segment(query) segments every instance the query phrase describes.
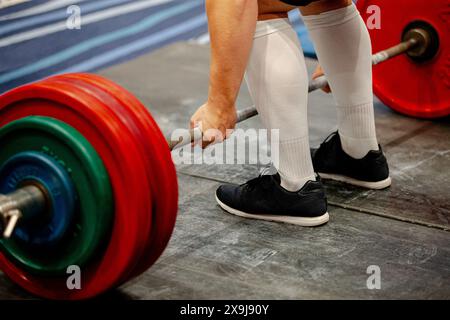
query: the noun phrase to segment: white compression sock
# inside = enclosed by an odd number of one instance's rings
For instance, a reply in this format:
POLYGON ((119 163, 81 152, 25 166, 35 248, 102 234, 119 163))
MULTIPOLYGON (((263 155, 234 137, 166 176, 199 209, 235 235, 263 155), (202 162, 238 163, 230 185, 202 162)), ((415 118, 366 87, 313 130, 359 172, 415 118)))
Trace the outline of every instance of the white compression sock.
POLYGON ((314 43, 319 62, 324 70, 331 87, 337 106, 338 122, 338 129, 344 151, 351 156, 358 159, 362 158, 371 150, 378 150, 374 117, 372 79, 372 51, 369 33, 355 5, 350 6, 316 15, 304 16, 303 20, 308 29, 314 43))
POLYGON ((246 80, 252 98, 264 125, 268 130, 279 129, 280 144, 279 149, 279 164, 277 168, 281 178, 281 186, 290 191, 299 191, 308 180, 316 180, 310 154, 307 117, 308 77, 304 56, 296 33, 287 19, 275 19, 266 21, 258 21, 253 46, 246 73, 246 80))

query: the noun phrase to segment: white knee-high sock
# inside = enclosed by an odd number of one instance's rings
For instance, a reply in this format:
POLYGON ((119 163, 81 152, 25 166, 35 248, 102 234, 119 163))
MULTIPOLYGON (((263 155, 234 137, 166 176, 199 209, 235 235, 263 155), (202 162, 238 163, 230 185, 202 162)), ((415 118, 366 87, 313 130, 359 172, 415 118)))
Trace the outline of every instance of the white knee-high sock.
POLYGON ((299 191, 308 180, 316 180, 310 155, 307 117, 308 77, 304 56, 296 33, 287 19, 276 19, 265 21, 258 21, 253 46, 246 73, 246 80, 250 93, 264 125, 268 130, 279 129, 279 163, 277 168, 281 178, 281 186, 290 191, 299 191))
POLYGON ((378 150, 374 117, 372 79, 372 51, 369 33, 355 5, 353 4, 344 8, 330 11, 317 15, 304 16, 303 19, 313 41, 319 61, 328 79, 337 105, 338 123, 338 129, 344 151, 351 156, 358 159, 362 158, 371 150, 378 150))

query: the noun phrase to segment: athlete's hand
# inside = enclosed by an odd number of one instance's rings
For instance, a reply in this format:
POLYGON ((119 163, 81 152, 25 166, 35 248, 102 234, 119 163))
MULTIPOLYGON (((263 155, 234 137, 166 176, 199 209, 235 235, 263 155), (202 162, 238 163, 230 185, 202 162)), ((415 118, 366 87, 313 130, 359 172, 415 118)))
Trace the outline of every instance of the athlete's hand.
POLYGON ((209 144, 221 142, 229 137, 236 125, 237 117, 235 105, 223 107, 210 102, 207 102, 197 110, 191 118, 190 125, 191 128, 199 127, 201 129, 203 137, 201 144, 202 148, 206 148, 209 144))
MULTIPOLYGON (((312 76, 313 79, 315 79, 319 77, 324 75, 324 72, 321 66, 319 65, 318 65, 312 76)), ((331 93, 331 89, 329 85, 327 85, 327 86, 321 89, 323 91, 327 93, 331 93)))

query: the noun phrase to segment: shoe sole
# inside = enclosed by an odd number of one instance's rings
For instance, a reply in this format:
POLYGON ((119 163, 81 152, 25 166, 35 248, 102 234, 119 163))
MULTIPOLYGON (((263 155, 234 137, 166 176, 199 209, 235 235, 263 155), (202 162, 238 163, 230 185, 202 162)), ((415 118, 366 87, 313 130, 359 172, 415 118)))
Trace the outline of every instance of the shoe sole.
POLYGON ((329 216, 328 212, 327 212, 321 216, 312 218, 299 217, 278 215, 271 215, 249 214, 236 209, 232 208, 220 201, 216 194, 216 200, 220 207, 227 212, 231 214, 245 218, 255 219, 260 220, 285 223, 297 225, 307 227, 312 227, 322 225, 329 221, 329 216))
POLYGON ((360 187, 366 188, 368 189, 379 190, 387 188, 392 185, 392 181, 390 177, 381 181, 373 182, 368 182, 359 180, 346 176, 334 174, 322 173, 319 172, 320 177, 325 180, 332 180, 349 184, 360 187))

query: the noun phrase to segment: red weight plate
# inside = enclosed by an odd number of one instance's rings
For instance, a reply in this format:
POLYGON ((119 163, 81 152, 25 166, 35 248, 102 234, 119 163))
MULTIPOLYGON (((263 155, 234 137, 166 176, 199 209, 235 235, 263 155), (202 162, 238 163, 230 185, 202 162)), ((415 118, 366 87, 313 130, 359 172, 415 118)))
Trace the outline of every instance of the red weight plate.
MULTIPOLYGON (((52 77, 51 82, 60 82, 75 86, 84 91, 93 98, 95 98, 100 105, 117 115, 133 134, 133 144, 137 147, 143 161, 147 160, 146 156, 149 152, 146 145, 158 138, 158 136, 149 138, 148 136, 144 136, 138 126, 138 122, 135 115, 125 106, 120 103, 117 99, 108 92, 109 88, 103 88, 90 79, 89 75, 83 74, 66 74, 52 77)), ((154 201, 158 196, 155 192, 153 185, 158 184, 153 180, 147 179, 148 184, 142 183, 139 190, 144 196, 146 201, 151 200, 151 206, 146 209, 139 212, 130 212, 129 219, 139 219, 140 228, 138 230, 141 234, 140 239, 147 239, 152 230, 152 222, 153 214, 152 210, 155 206, 154 201), (146 186, 151 187, 145 190, 146 186)), ((137 254, 133 259, 136 266, 139 260, 148 250, 146 241, 142 241, 140 249, 137 254)), ((164 163, 151 163, 145 162, 146 171, 161 171, 164 163)), ((131 267, 125 271, 124 278, 127 278, 129 272, 135 267, 131 267)), ((129 169, 134 171, 134 168, 129 169)), ((122 283, 123 279, 119 282, 122 283)))
POLYGON ((147 247, 142 258, 137 266, 130 275, 130 277, 136 276, 147 270, 158 258, 166 247, 174 228, 178 206, 178 189, 176 172, 167 143, 160 129, 147 109, 133 95, 123 88, 109 80, 99 76, 90 74, 77 74, 75 77, 88 81, 108 92, 130 110, 130 114, 134 119, 143 135, 142 146, 146 151, 148 167, 147 173, 149 181, 154 183, 152 192, 155 196, 154 202, 153 227, 151 231, 148 235, 147 247), (159 167, 159 171, 154 169, 159 167))
POLYGON ((108 170, 116 199, 115 217, 111 240, 103 256, 99 255, 99 262, 95 265, 90 266, 88 270, 82 270, 82 290, 68 290, 66 286, 66 279, 48 279, 35 277, 16 268, 4 255, 0 253, 0 268, 19 285, 31 292, 41 297, 53 299, 83 299, 95 296, 117 285, 123 277, 136 263, 135 257, 140 255, 145 239, 139 231, 141 227, 139 219, 130 218, 130 212, 136 212, 149 211, 150 203, 144 203, 148 197, 142 190, 150 189, 146 180, 142 181, 142 173, 145 169, 138 147, 134 145, 132 134, 125 124, 117 116, 106 109, 88 94, 76 87, 63 83, 54 83, 49 79, 9 91, 0 97, 0 126, 30 115, 36 115, 52 117, 60 120, 72 126, 86 137, 98 152, 108 170))
POLYGON ((380 7, 381 29, 369 30, 372 40, 374 53, 383 50, 400 42, 405 28, 413 21, 423 21, 434 27, 440 37, 440 50, 432 60, 421 63, 415 62, 405 54, 374 67, 374 92, 386 105, 403 114, 423 118, 435 118, 450 115, 450 6, 448 0, 425 1, 421 0, 358 0, 358 7, 365 21, 373 14, 372 10, 369 14, 367 8, 373 5, 380 7))

